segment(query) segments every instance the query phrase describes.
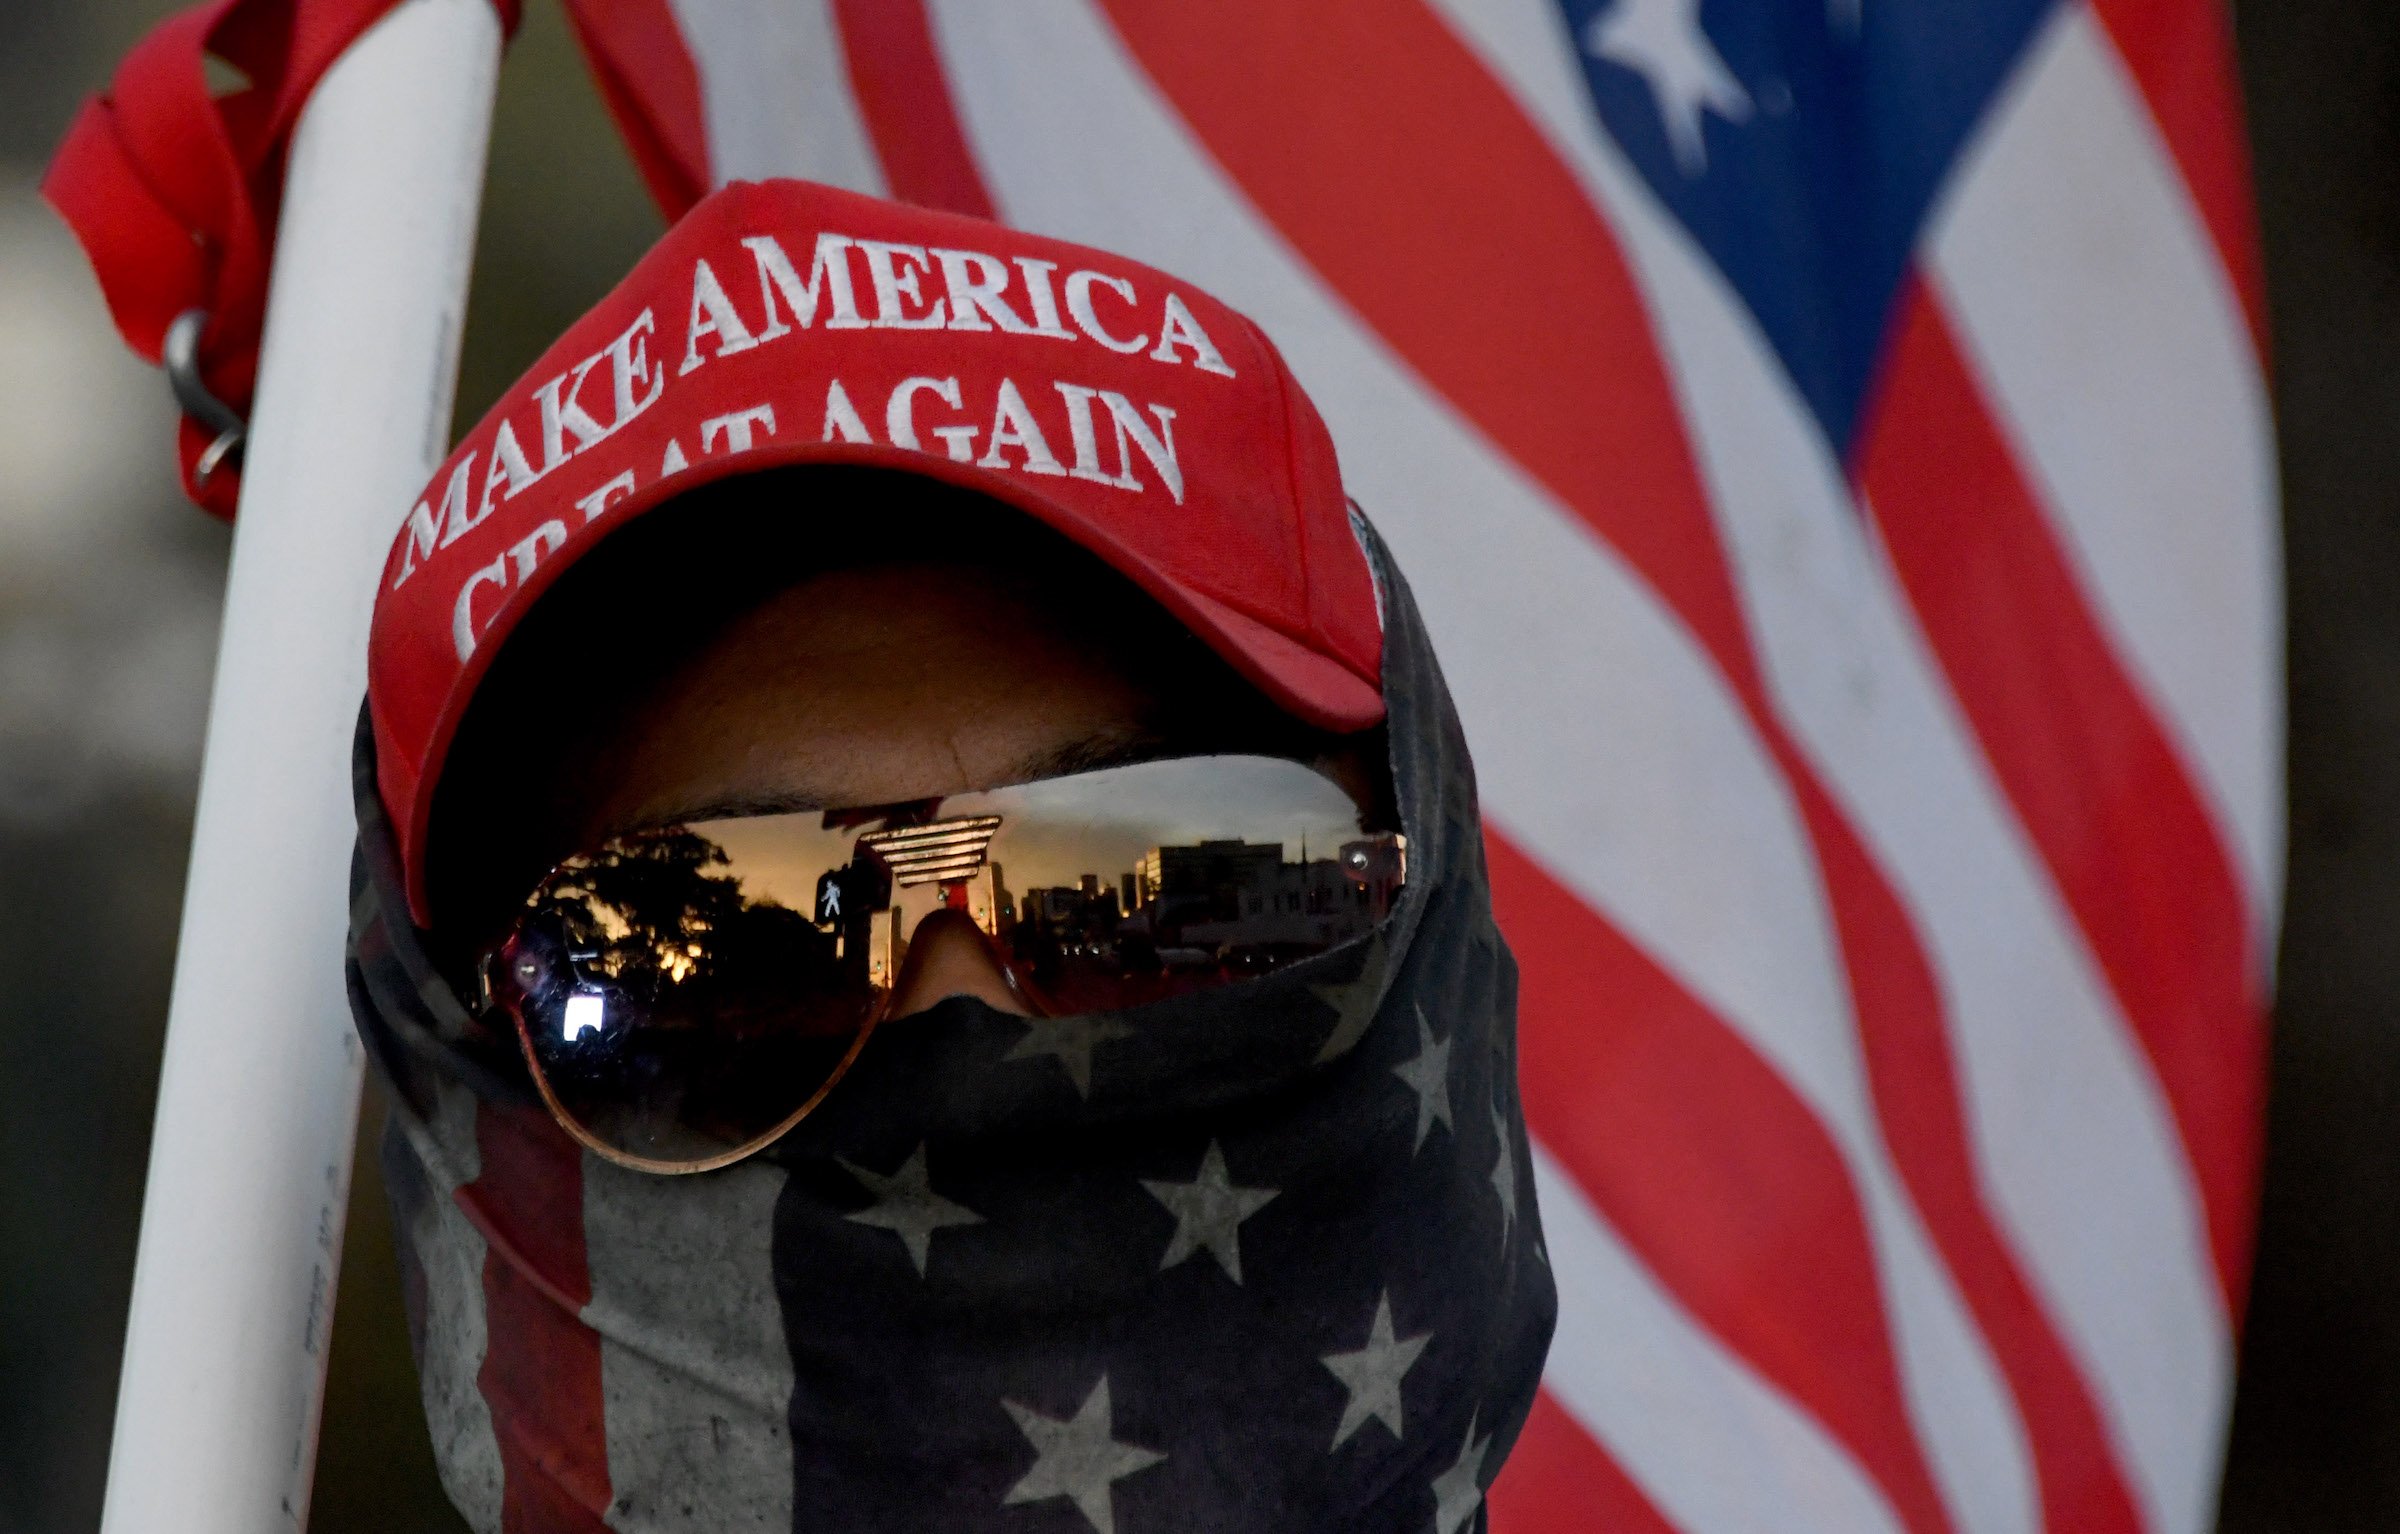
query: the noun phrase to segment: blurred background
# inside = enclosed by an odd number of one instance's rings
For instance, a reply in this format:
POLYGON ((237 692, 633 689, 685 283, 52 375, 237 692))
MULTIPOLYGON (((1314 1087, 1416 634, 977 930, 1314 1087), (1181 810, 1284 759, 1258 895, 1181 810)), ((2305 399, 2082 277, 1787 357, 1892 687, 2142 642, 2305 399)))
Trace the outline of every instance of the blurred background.
MULTIPOLYGON (((0 0, 0 1534, 92 1529, 98 1512, 229 530, 184 504, 174 481, 165 383, 119 347, 77 247, 36 196, 39 172, 73 110, 170 0, 0 0)), ((2400 8, 2364 0, 2253 0, 2237 16, 2267 254, 2284 485, 2289 605, 2291 846, 2264 1214, 2220 1527, 2231 1534, 2400 1528, 2400 600, 2400 207, 2400 8)), ((534 4, 504 69, 457 413, 467 423, 652 240, 659 226, 554 8, 534 4)), ((371 1148, 359 1157, 313 1525, 347 1534, 459 1530, 435 1484, 402 1324, 388 1221, 371 1148)))

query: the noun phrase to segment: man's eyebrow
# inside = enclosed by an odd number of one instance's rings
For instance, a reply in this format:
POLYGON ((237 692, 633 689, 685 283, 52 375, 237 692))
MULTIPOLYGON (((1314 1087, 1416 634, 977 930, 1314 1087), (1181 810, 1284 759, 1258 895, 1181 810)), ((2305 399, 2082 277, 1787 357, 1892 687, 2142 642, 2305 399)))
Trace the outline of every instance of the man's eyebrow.
POLYGON ((1171 745, 1160 735, 1144 730, 1089 737, 1036 753, 1019 760, 1008 775, 1010 783, 1026 783, 1154 759, 1168 753, 1171 745))
MULTIPOLYGON (((1149 730, 1092 736, 1031 754, 1014 763, 991 788, 1005 787, 1154 759, 1170 751, 1169 742, 1149 730)), ((747 795, 731 795, 696 801, 669 814, 647 817, 642 825, 617 828, 612 836, 669 825, 841 809, 870 808, 873 804, 837 804, 826 794, 794 790, 747 795)), ((987 790, 961 789, 960 794, 987 790)))
POLYGON ((730 819, 811 812, 831 807, 825 796, 801 792, 785 792, 745 796, 730 796, 698 801, 669 814, 647 817, 642 825, 624 827, 611 834, 619 835, 665 826, 730 819))

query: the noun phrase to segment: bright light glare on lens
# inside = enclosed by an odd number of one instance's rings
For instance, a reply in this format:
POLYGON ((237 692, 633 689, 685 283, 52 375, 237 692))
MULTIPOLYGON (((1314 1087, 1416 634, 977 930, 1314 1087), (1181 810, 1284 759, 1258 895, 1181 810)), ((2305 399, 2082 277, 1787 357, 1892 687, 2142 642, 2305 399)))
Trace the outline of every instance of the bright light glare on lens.
POLYGON ((596 1033, 602 1030, 604 1023, 605 1005, 603 997, 596 993, 584 992, 572 995, 567 999, 561 1030, 563 1040, 571 1043, 577 1041, 586 1033, 596 1033))

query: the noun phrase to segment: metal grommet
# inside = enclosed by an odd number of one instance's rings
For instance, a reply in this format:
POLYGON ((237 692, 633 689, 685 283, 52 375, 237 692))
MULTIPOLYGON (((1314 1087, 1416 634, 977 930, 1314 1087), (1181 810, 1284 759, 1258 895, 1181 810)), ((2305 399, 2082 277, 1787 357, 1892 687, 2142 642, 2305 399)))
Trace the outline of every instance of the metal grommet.
POLYGON ((184 310, 167 328, 162 347, 162 359, 174 396, 184 413, 218 433, 194 465, 194 486, 204 486, 216 470, 230 457, 240 452, 246 440, 246 423, 234 409, 212 393, 201 378, 198 360, 198 342, 209 315, 198 307, 184 310))

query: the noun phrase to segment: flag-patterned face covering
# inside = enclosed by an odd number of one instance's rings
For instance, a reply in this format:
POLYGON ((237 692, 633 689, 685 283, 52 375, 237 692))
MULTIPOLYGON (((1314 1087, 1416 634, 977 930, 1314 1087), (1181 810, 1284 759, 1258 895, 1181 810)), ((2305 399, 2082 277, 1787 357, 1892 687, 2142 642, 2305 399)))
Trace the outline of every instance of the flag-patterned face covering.
POLYGON ((1480 1529, 1483 1496, 1530 1409, 1555 1311, 1515 1083, 1514 970, 1491 918, 1471 770, 1447 694, 1406 589, 1386 573, 1386 684, 1393 769, 1410 861, 1407 892, 1374 935, 1277 975, 1121 1012, 1029 1020, 958 997, 874 1037, 839 1092, 763 1155, 717 1172, 670 1178, 629 1171, 577 1149, 505 1067, 465 1046, 466 1014, 408 926, 365 747, 351 961, 353 1007, 395 1100, 385 1157, 428 1419, 447 1491, 480 1534, 770 1529, 1135 1534, 1198 1531, 1480 1529))

